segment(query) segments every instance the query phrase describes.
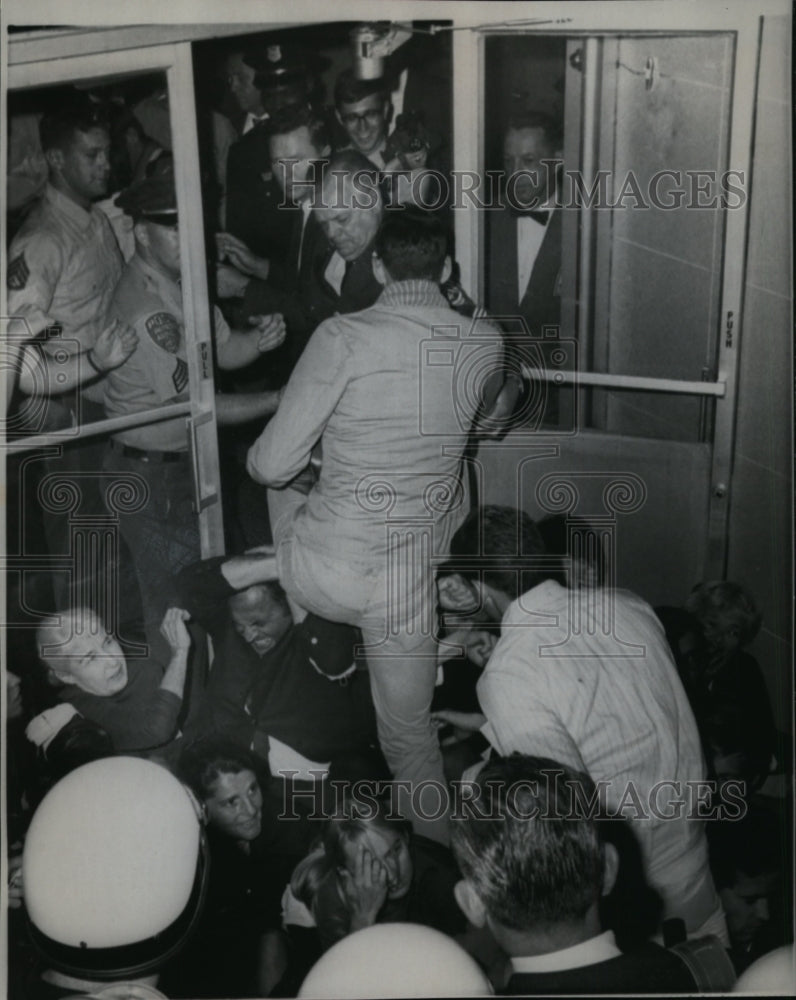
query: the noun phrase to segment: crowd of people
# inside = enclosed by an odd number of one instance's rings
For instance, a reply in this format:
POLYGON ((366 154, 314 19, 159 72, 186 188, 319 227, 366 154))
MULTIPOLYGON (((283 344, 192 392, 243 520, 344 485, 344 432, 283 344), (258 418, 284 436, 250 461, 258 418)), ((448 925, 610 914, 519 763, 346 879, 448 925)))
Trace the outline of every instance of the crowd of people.
MULTIPOLYGON (((151 419, 151 411, 189 399, 189 350, 183 306, 177 198, 164 93, 120 108, 78 91, 64 96, 38 123, 47 182, 16 212, 8 257, 9 311, 19 324, 10 425, 22 434, 116 420, 112 428, 37 457, 35 486, 42 508, 9 528, 41 536, 50 555, 74 554, 73 522, 58 495, 74 485, 83 521, 105 517, 122 491, 118 546, 107 563, 12 585, 10 601, 41 611, 36 626, 9 640, 8 780, 11 994, 15 999, 105 995, 195 997, 309 996, 340 978, 335 995, 400 995, 418 961, 441 996, 459 984, 473 995, 724 991, 758 957, 792 942, 790 800, 768 794, 769 778, 792 770, 757 661, 745 650, 762 623, 752 596, 730 580, 699 583, 680 607, 657 608, 617 585, 612 557, 589 522, 563 515, 536 522, 516 507, 477 504, 468 464, 480 441, 503 436, 515 423, 558 419, 554 393, 539 407, 524 364, 530 339, 560 322, 560 208, 555 200, 562 129, 544 112, 524 109, 506 124, 504 202, 493 212, 490 298, 481 309, 460 284, 447 207, 433 196, 450 146, 407 101, 393 123, 394 81, 341 71, 327 109, 309 56, 274 46, 224 52, 225 104, 207 112, 205 222, 210 231, 212 340, 228 554, 203 560, 188 433, 182 416, 151 419), (396 984, 358 980, 381 953, 398 959, 396 984), (148 874, 143 849, 158 853, 152 829, 183 863, 148 874), (64 900, 94 855, 115 874, 64 900), (46 833, 65 813, 73 818, 68 850, 46 833)), ((31 495, 30 462, 12 468, 19 495, 31 495)))

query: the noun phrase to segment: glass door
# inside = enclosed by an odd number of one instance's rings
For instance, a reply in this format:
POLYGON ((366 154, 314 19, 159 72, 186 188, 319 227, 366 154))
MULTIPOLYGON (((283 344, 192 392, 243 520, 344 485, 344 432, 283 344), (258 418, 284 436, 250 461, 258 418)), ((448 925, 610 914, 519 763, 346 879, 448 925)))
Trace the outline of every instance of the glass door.
MULTIPOLYGON (((477 462, 482 502, 515 502, 537 518, 556 513, 581 516, 605 528, 612 547, 616 583, 641 592, 652 603, 679 602, 698 579, 723 575, 730 494, 739 316, 756 54, 753 19, 731 29, 690 32, 590 29, 585 14, 574 31, 482 26, 477 38, 459 38, 454 53, 455 94, 459 96, 462 66, 478 66, 478 84, 462 97, 454 119, 468 96, 479 110, 477 121, 458 130, 458 165, 476 166, 480 177, 513 168, 506 151, 545 115, 559 126, 556 211, 560 213, 560 240, 553 275, 554 321, 540 321, 517 287, 516 315, 506 316, 505 299, 496 310, 497 286, 520 253, 522 221, 508 228, 501 217, 507 206, 491 206, 457 217, 457 249, 485 306, 510 330, 519 323, 523 369, 531 384, 531 407, 502 441, 481 447, 477 462)), ((509 280, 526 280, 514 269, 509 280)))

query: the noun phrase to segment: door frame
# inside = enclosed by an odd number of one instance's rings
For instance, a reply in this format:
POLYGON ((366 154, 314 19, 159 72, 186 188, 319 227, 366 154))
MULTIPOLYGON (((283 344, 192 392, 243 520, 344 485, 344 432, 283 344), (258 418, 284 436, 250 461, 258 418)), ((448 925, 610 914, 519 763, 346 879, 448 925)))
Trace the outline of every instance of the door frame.
MULTIPOLYGON (((722 577, 726 574, 736 422, 736 399, 741 350, 749 204, 752 180, 752 147, 763 12, 756 6, 671 5, 646 4, 626 5, 567 5, 564 9, 570 16, 561 19, 562 6, 547 4, 533 5, 537 23, 504 21, 474 26, 472 31, 454 32, 453 67, 454 170, 475 169, 481 177, 484 173, 485 108, 484 104, 485 38, 495 34, 537 34, 588 38, 619 34, 649 34, 684 35, 719 33, 735 35, 727 169, 742 173, 746 197, 742 206, 726 212, 719 314, 721 318, 716 382, 682 384, 679 391, 715 396, 715 419, 713 424, 705 576, 722 577), (679 13, 689 29, 681 31, 672 26, 679 13)), ((483 302, 485 229, 483 211, 454 212, 457 254, 464 283, 483 302)), ((581 207, 581 230, 592 231, 594 207, 581 207)), ((643 380, 637 387, 655 391, 654 380, 643 380)), ((677 391, 677 386, 659 385, 659 391, 677 391)), ((615 384, 628 386, 625 376, 615 384)))

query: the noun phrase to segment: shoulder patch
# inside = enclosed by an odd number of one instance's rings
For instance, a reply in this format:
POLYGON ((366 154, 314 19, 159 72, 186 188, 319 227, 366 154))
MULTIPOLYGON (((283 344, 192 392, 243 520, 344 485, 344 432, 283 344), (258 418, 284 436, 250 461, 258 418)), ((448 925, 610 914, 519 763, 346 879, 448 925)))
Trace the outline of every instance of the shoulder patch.
POLYGON ((172 379, 175 389, 178 394, 182 392, 187 386, 189 379, 187 363, 181 359, 177 359, 177 363, 172 374, 172 379))
POLYGON ((9 290, 18 291, 25 288, 30 274, 23 251, 9 263, 7 270, 7 286, 9 290))
POLYGON ((169 353, 176 354, 180 342, 181 332, 179 323, 173 314, 164 311, 150 315, 146 321, 146 329, 153 341, 169 353))

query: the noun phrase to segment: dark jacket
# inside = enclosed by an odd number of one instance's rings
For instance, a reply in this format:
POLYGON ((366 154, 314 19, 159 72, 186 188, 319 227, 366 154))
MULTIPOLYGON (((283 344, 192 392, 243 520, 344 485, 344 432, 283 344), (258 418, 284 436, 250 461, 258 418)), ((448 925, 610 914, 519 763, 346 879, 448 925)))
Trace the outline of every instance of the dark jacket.
POLYGON ((271 173, 268 135, 266 127, 256 126, 230 146, 227 160, 226 229, 245 243, 257 255, 279 263, 284 259, 290 239, 293 217, 297 211, 293 205, 284 205, 284 196, 271 173))
POLYGON ((203 702, 191 731, 185 734, 188 741, 214 733, 225 736, 267 758, 269 735, 314 761, 325 762, 367 749, 376 743, 375 715, 366 671, 358 669, 342 680, 331 680, 354 664, 354 649, 362 641, 359 630, 347 625, 330 622, 311 614, 285 634, 275 647, 262 657, 235 631, 226 602, 234 592, 220 571, 224 556, 191 565, 178 574, 177 584, 182 606, 211 634, 216 655, 203 702))
POLYGON ((728 956, 718 939, 710 937, 673 946, 670 950, 650 942, 635 951, 595 964, 558 971, 531 973, 514 973, 499 994, 505 995, 543 995, 586 994, 593 995, 662 993, 668 994, 729 991, 735 980, 735 974, 728 956))
POLYGON ((59 692, 59 700, 73 705, 82 716, 104 729, 110 737, 117 752, 147 750, 163 745, 175 736, 182 699, 172 692, 160 689, 164 669, 152 660, 129 660, 127 662, 128 682, 122 691, 110 696, 100 696, 86 692, 74 685, 68 685, 59 692))

